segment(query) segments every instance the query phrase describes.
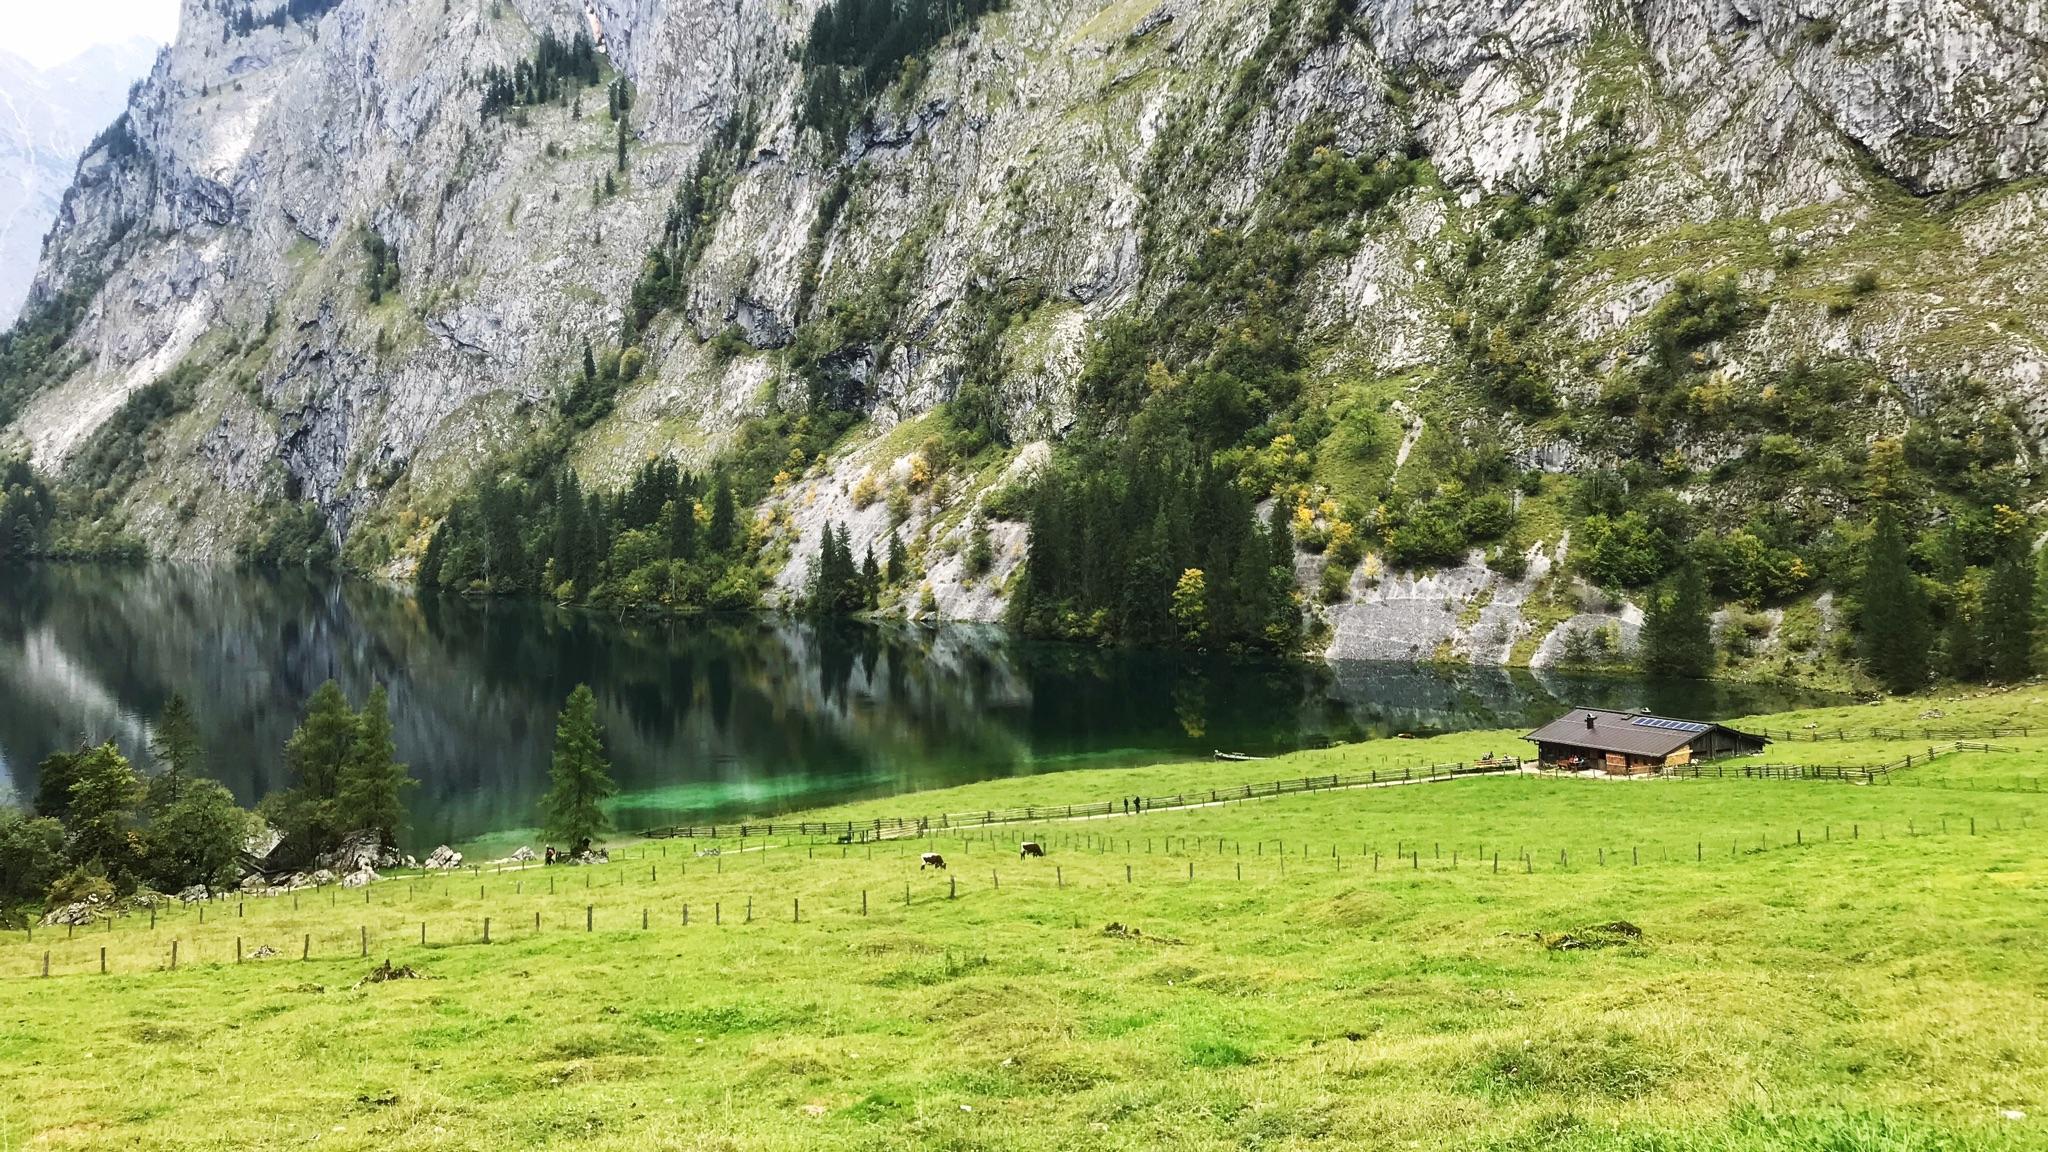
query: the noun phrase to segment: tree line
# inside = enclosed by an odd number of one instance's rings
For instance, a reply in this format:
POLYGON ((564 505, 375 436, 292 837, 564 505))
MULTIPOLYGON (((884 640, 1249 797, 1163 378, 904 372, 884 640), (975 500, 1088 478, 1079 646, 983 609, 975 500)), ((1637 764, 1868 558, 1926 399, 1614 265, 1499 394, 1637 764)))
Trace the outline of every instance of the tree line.
MULTIPOLYGON (((597 85, 602 75, 595 45, 588 33, 580 30, 566 39, 547 29, 541 33, 533 57, 519 59, 510 70, 496 64, 486 67, 480 80, 482 115, 488 118, 515 107, 547 104, 567 99, 570 89, 597 85)), ((621 86, 614 85, 607 95, 614 120, 623 110, 621 86)))
POLYGON ((574 470, 556 465, 530 481, 517 477, 488 477, 474 493, 457 499, 430 537, 415 577, 420 586, 487 594, 540 594, 562 602, 628 606, 654 603, 677 609, 750 607, 759 600, 751 534, 740 518, 740 502, 731 478, 723 471, 707 479, 681 470, 673 460, 664 458, 644 463, 625 487, 611 493, 584 490, 574 470))
MULTIPOLYGON (((306 867, 350 838, 366 834, 393 848, 406 824, 405 794, 417 785, 407 765, 398 762, 386 690, 375 685, 360 711, 353 708, 338 685, 329 680, 314 692, 282 752, 289 785, 262 798, 253 811, 241 807, 228 789, 206 774, 206 754, 194 714, 181 696, 172 695, 151 727, 147 764, 141 770, 110 741, 55 754, 41 762, 31 809, 0 803, 0 923, 18 924, 39 909, 93 900, 105 905, 149 891, 172 894, 196 885, 215 891, 239 881, 253 840, 267 827, 280 837, 264 858, 268 866, 306 867)), ((593 693, 579 684, 560 713, 541 815, 544 832, 570 846, 586 846, 613 826, 602 804, 616 793, 593 693)))

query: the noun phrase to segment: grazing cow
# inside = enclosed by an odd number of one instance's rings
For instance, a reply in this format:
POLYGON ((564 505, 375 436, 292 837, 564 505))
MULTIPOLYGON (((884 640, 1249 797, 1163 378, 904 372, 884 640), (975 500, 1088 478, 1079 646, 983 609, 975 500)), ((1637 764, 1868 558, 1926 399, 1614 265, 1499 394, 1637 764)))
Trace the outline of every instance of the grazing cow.
POLYGON ((1036 841, 1025 841, 1020 846, 1020 859, 1027 857, 1043 857, 1045 853, 1044 848, 1036 841))
POLYGON ((921 855, 920 871, 928 867, 945 870, 947 866, 943 856, 938 853, 928 852, 921 855))

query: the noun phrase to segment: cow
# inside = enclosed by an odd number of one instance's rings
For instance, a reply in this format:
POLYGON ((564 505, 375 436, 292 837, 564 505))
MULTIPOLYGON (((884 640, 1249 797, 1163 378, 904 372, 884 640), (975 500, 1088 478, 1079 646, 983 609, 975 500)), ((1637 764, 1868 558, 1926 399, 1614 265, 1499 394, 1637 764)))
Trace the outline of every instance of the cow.
POLYGON ((943 856, 934 852, 922 853, 920 859, 920 871, 928 867, 945 870, 947 866, 943 856))
POLYGON ((1034 857, 1043 857, 1045 853, 1044 848, 1036 841, 1025 841, 1020 846, 1019 858, 1034 857))

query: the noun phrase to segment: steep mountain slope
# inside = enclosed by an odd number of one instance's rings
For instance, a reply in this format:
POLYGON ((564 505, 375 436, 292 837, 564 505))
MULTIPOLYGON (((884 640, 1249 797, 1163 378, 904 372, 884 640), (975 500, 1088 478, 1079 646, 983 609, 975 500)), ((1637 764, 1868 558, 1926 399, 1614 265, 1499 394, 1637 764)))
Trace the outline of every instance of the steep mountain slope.
POLYGON ((97 46, 62 65, 44 71, 6 52, 0 52, 0 171, 7 174, 0 182, 0 325, 11 325, 28 293, 36 269, 42 238, 51 226, 82 150, 123 110, 131 82, 145 74, 160 46, 137 38, 120 44, 97 46))
POLYGON ((1758 557, 1730 580, 1767 611, 1759 630, 1787 661, 1823 659, 1847 541, 1835 521, 1862 510, 1869 445, 1920 429, 1933 440, 1908 454, 1935 520, 1975 515, 1958 477, 1998 475, 1980 491, 2024 503, 2048 412, 2039 293, 2048 54, 2041 12, 2016 0, 1634 0, 1232 2, 1023 0, 970 19, 883 70, 872 100, 822 88, 811 6, 657 0, 296 0, 287 19, 233 0, 186 0, 180 39, 130 101, 126 132, 82 163, 38 272, 35 296, 62 349, 0 384, 0 413, 46 471, 128 456, 109 513, 162 553, 215 558, 301 501, 315 505, 356 560, 404 574, 475 472, 575 408, 568 457, 590 486, 616 485, 653 453, 709 464, 762 412, 845 412, 861 420, 847 436, 800 439, 760 510, 773 596, 803 590, 824 523, 847 523, 854 556, 908 535, 924 576, 902 606, 990 616, 1024 552, 1022 525, 998 524, 989 574, 963 570, 971 507, 1018 466, 1014 448, 955 462, 927 440, 964 388, 1008 444, 1117 436, 1139 406, 1227 383, 1248 412, 1212 445, 1252 494, 1294 506, 1302 586, 1320 594, 1332 653, 1546 660, 1638 614, 1592 586, 1627 589, 1662 574, 1622 547, 1684 511, 1687 534, 1752 541, 1758 557), (599 73, 487 110, 484 81, 535 57, 539 36, 599 36, 599 73), (101 453, 86 452, 130 395, 182 366, 180 402, 101 453), (1214 358, 1235 332, 1287 381, 1285 398, 1214 358), (630 82, 623 135, 607 112, 614 75, 630 82), (622 378, 587 405, 574 384, 622 378))

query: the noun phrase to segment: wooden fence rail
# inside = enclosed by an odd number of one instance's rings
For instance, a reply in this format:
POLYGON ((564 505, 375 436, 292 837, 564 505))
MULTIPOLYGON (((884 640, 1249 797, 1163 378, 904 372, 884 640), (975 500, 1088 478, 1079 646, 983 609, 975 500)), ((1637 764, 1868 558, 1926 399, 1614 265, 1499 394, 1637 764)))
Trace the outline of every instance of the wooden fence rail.
POLYGON ((1121 796, 1116 799, 1065 805, 1040 805, 921 816, 839 821, 777 821, 665 826, 640 832, 648 838, 718 839, 763 836, 835 836, 846 842, 914 836, 934 831, 1001 824, 1080 819, 1193 807, 1292 794, 1384 784, 1432 781, 1464 776, 1520 772, 1524 762, 1516 757, 1369 771, 1365 774, 1309 776, 1158 796, 1121 796))

